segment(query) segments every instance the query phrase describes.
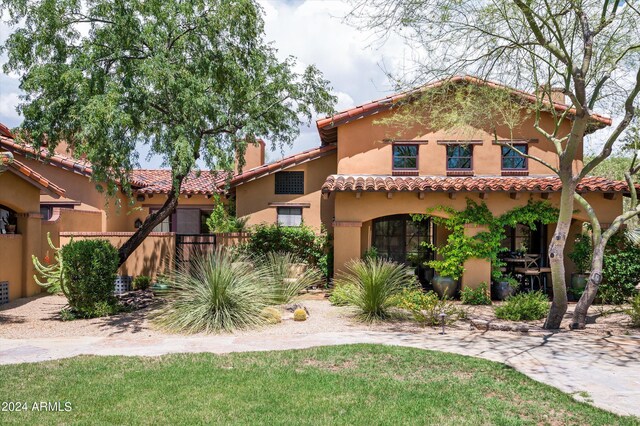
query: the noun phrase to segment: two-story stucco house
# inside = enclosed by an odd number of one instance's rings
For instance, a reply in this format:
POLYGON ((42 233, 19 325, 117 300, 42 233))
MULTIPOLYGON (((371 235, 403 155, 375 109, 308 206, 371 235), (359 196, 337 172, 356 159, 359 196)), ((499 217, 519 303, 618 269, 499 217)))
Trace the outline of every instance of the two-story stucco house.
MULTIPOLYGON (((559 200, 560 181, 546 166, 521 156, 495 141, 507 140, 519 150, 541 158, 555 166, 558 161, 553 145, 534 129, 534 117, 526 118, 514 137, 505 129, 477 129, 473 137, 463 139, 456 133, 415 127, 399 136, 377 122, 395 112, 394 106, 406 95, 397 95, 368 103, 317 121, 320 146, 274 163, 254 168, 234 177, 231 182, 239 216, 249 216, 250 224, 263 222, 294 226, 303 222, 317 229, 323 225, 333 236, 335 270, 339 272, 350 259, 361 257, 370 247, 375 247, 380 254, 402 262, 409 262, 424 240, 437 245, 446 241, 446 231, 429 222, 418 225, 411 220, 410 214, 425 213, 428 208, 444 205, 463 210, 468 198, 486 203, 495 216, 533 200, 547 200, 556 206, 559 200)), ((626 184, 596 177, 587 177, 577 188, 594 207, 602 222, 609 223, 620 213, 626 184)), ((553 232, 553 224, 533 230, 523 225, 509 231, 509 239, 503 243, 508 248, 526 247, 529 252, 540 254, 544 264, 549 239, 553 232)), ((467 262, 462 284, 471 286, 490 281, 491 266, 486 260, 474 259, 467 262)), ((452 80, 457 84, 492 84, 470 77, 458 77, 452 80)), ((611 125, 608 118, 595 116, 592 129, 611 125)), ((587 216, 576 209, 574 234, 587 216)), ((532 103, 536 96, 514 90, 512 94, 532 103)), ((581 148, 574 162, 576 171, 583 166, 581 148)), ((552 118, 542 116, 541 125, 547 128, 552 125, 552 118)), ((562 102, 553 105, 559 112, 568 109, 562 102)), ((566 133, 570 127, 570 114, 563 126, 566 133)), ((475 232, 471 224, 468 232, 475 232)))

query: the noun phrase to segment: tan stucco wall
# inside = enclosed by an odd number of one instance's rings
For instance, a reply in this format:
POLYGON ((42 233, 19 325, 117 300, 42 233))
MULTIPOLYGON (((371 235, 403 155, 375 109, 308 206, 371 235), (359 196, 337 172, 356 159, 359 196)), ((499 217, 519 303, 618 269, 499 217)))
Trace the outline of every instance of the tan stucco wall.
MULTIPOLYGON (((124 265, 119 269, 118 274, 131 276, 146 275, 150 276, 154 278, 158 275, 169 270, 172 266, 174 261, 175 247, 175 234, 171 233, 151 233, 135 251, 131 255, 124 265)), ((61 244, 65 245, 72 239, 76 241, 87 239, 102 239, 107 240, 118 249, 131 235, 131 233, 72 233, 62 233, 60 237, 61 244)))
MULTIPOLYGON (((389 111, 360 119, 338 127, 337 174, 392 174, 392 144, 382 142, 390 138, 411 140, 415 139, 428 141, 419 146, 418 168, 420 175, 446 175, 446 145, 438 144, 437 140, 482 140, 483 145, 473 145, 473 170, 476 175, 501 175, 501 147, 493 143, 494 139, 493 129, 478 129, 472 133, 462 133, 439 131, 424 128, 408 130, 399 135, 376 121, 387 117, 394 112, 389 111)), ((558 161, 553 144, 541 136, 533 127, 534 122, 533 118, 528 118, 514 132, 513 139, 539 139, 534 143, 529 143, 529 153, 539 157, 557 167, 558 161)), ((529 160, 529 175, 548 175, 554 172, 536 161, 529 160)), ((507 128, 497 129, 498 139, 503 140, 512 139, 507 128)), ((546 129, 551 129, 552 121, 548 116, 541 119, 541 126, 546 129)), ((582 166, 582 149, 579 150, 575 164, 575 169, 582 166)), ((561 126, 562 132, 569 132, 569 122, 561 126)))
POLYGON ((4 235, 0 234, 0 281, 8 281, 9 285, 9 301, 22 297, 23 291, 23 253, 22 246, 23 236, 18 234, 12 235, 4 235))
POLYGON ((287 203, 309 203, 310 207, 302 209, 303 220, 305 224, 319 231, 322 224, 330 231, 333 214, 333 199, 322 200, 321 187, 327 176, 336 172, 336 155, 332 154, 285 170, 288 171, 304 171, 304 187, 305 193, 301 195, 289 195, 275 194, 275 175, 271 174, 253 181, 240 185, 236 189, 236 210, 239 217, 249 216, 249 225, 256 225, 262 223, 273 224, 277 222, 277 208, 268 206, 270 202, 287 203))
MULTIPOLYGON (((390 199, 386 193, 362 193, 358 199, 354 193, 337 193, 330 195, 335 201, 335 213, 336 223, 334 229, 334 269, 339 272, 349 260, 360 257, 370 245, 370 221, 375 218, 398 214, 425 213, 427 209, 441 205, 446 205, 462 211, 466 206, 466 196, 475 201, 480 202, 484 201, 496 217, 518 206, 525 205, 529 199, 541 200, 541 194, 523 194, 517 199, 512 199, 507 193, 492 193, 483 201, 477 193, 457 194, 454 200, 444 193, 425 193, 424 199, 420 200, 417 193, 394 193, 390 199)), ((585 197, 595 209, 603 223, 610 222, 622 212, 622 199, 606 200, 601 193, 585 194, 585 197)), ((490 283, 490 266, 480 261, 469 261, 463 282, 473 286, 483 282, 490 283)), ((446 243, 446 232, 439 226, 436 240, 438 245, 446 243)), ((559 201, 559 194, 553 194, 548 201, 557 208, 559 201)), ((587 217, 576 207, 575 219, 582 220, 587 217)), ((549 227, 549 237, 553 234, 554 226, 552 223, 549 227)), ((566 274, 572 273, 570 266, 566 274)))
POLYGON ((0 174, 0 203, 16 212, 17 216, 17 235, 0 235, 0 281, 9 281, 10 293, 10 300, 20 297, 31 296, 42 291, 33 278, 35 272, 31 259, 32 255, 41 256, 41 220, 39 208, 40 190, 32 184, 15 174, 10 169, 0 174))

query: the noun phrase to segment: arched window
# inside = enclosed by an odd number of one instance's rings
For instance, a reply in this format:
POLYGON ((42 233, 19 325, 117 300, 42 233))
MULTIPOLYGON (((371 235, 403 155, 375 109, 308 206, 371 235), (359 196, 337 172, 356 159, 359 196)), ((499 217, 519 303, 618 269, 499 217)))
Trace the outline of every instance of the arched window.
POLYGON ((15 211, 1 204, 0 205, 0 234, 12 234, 17 233, 16 227, 17 225, 17 217, 15 211))

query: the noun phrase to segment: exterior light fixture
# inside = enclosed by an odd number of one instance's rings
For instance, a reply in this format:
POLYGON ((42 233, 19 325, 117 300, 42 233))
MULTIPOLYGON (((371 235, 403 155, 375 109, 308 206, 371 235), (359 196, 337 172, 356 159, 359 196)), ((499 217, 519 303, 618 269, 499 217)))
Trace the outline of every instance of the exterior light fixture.
POLYGON ((440 311, 442 312, 437 316, 440 318, 442 328, 442 332, 439 334, 443 335, 446 334, 445 331, 445 320, 447 316, 445 312, 444 311, 440 311))
POLYGON ((138 218, 137 220, 136 218, 134 225, 136 229, 139 229, 142 225, 142 220, 138 218))

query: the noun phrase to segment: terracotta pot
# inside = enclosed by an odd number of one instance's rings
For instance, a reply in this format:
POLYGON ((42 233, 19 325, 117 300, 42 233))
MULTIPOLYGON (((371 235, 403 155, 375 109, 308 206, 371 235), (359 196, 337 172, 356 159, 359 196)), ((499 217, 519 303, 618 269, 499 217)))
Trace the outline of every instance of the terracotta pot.
POLYGON ((432 280, 432 284, 436 292, 441 298, 445 297, 449 299, 454 298, 457 292, 458 286, 457 281, 450 277, 446 277, 435 275, 432 280))
POLYGON ((511 296, 515 293, 515 289, 506 281, 499 281, 493 283, 491 291, 492 298, 499 300, 504 300, 511 296))

